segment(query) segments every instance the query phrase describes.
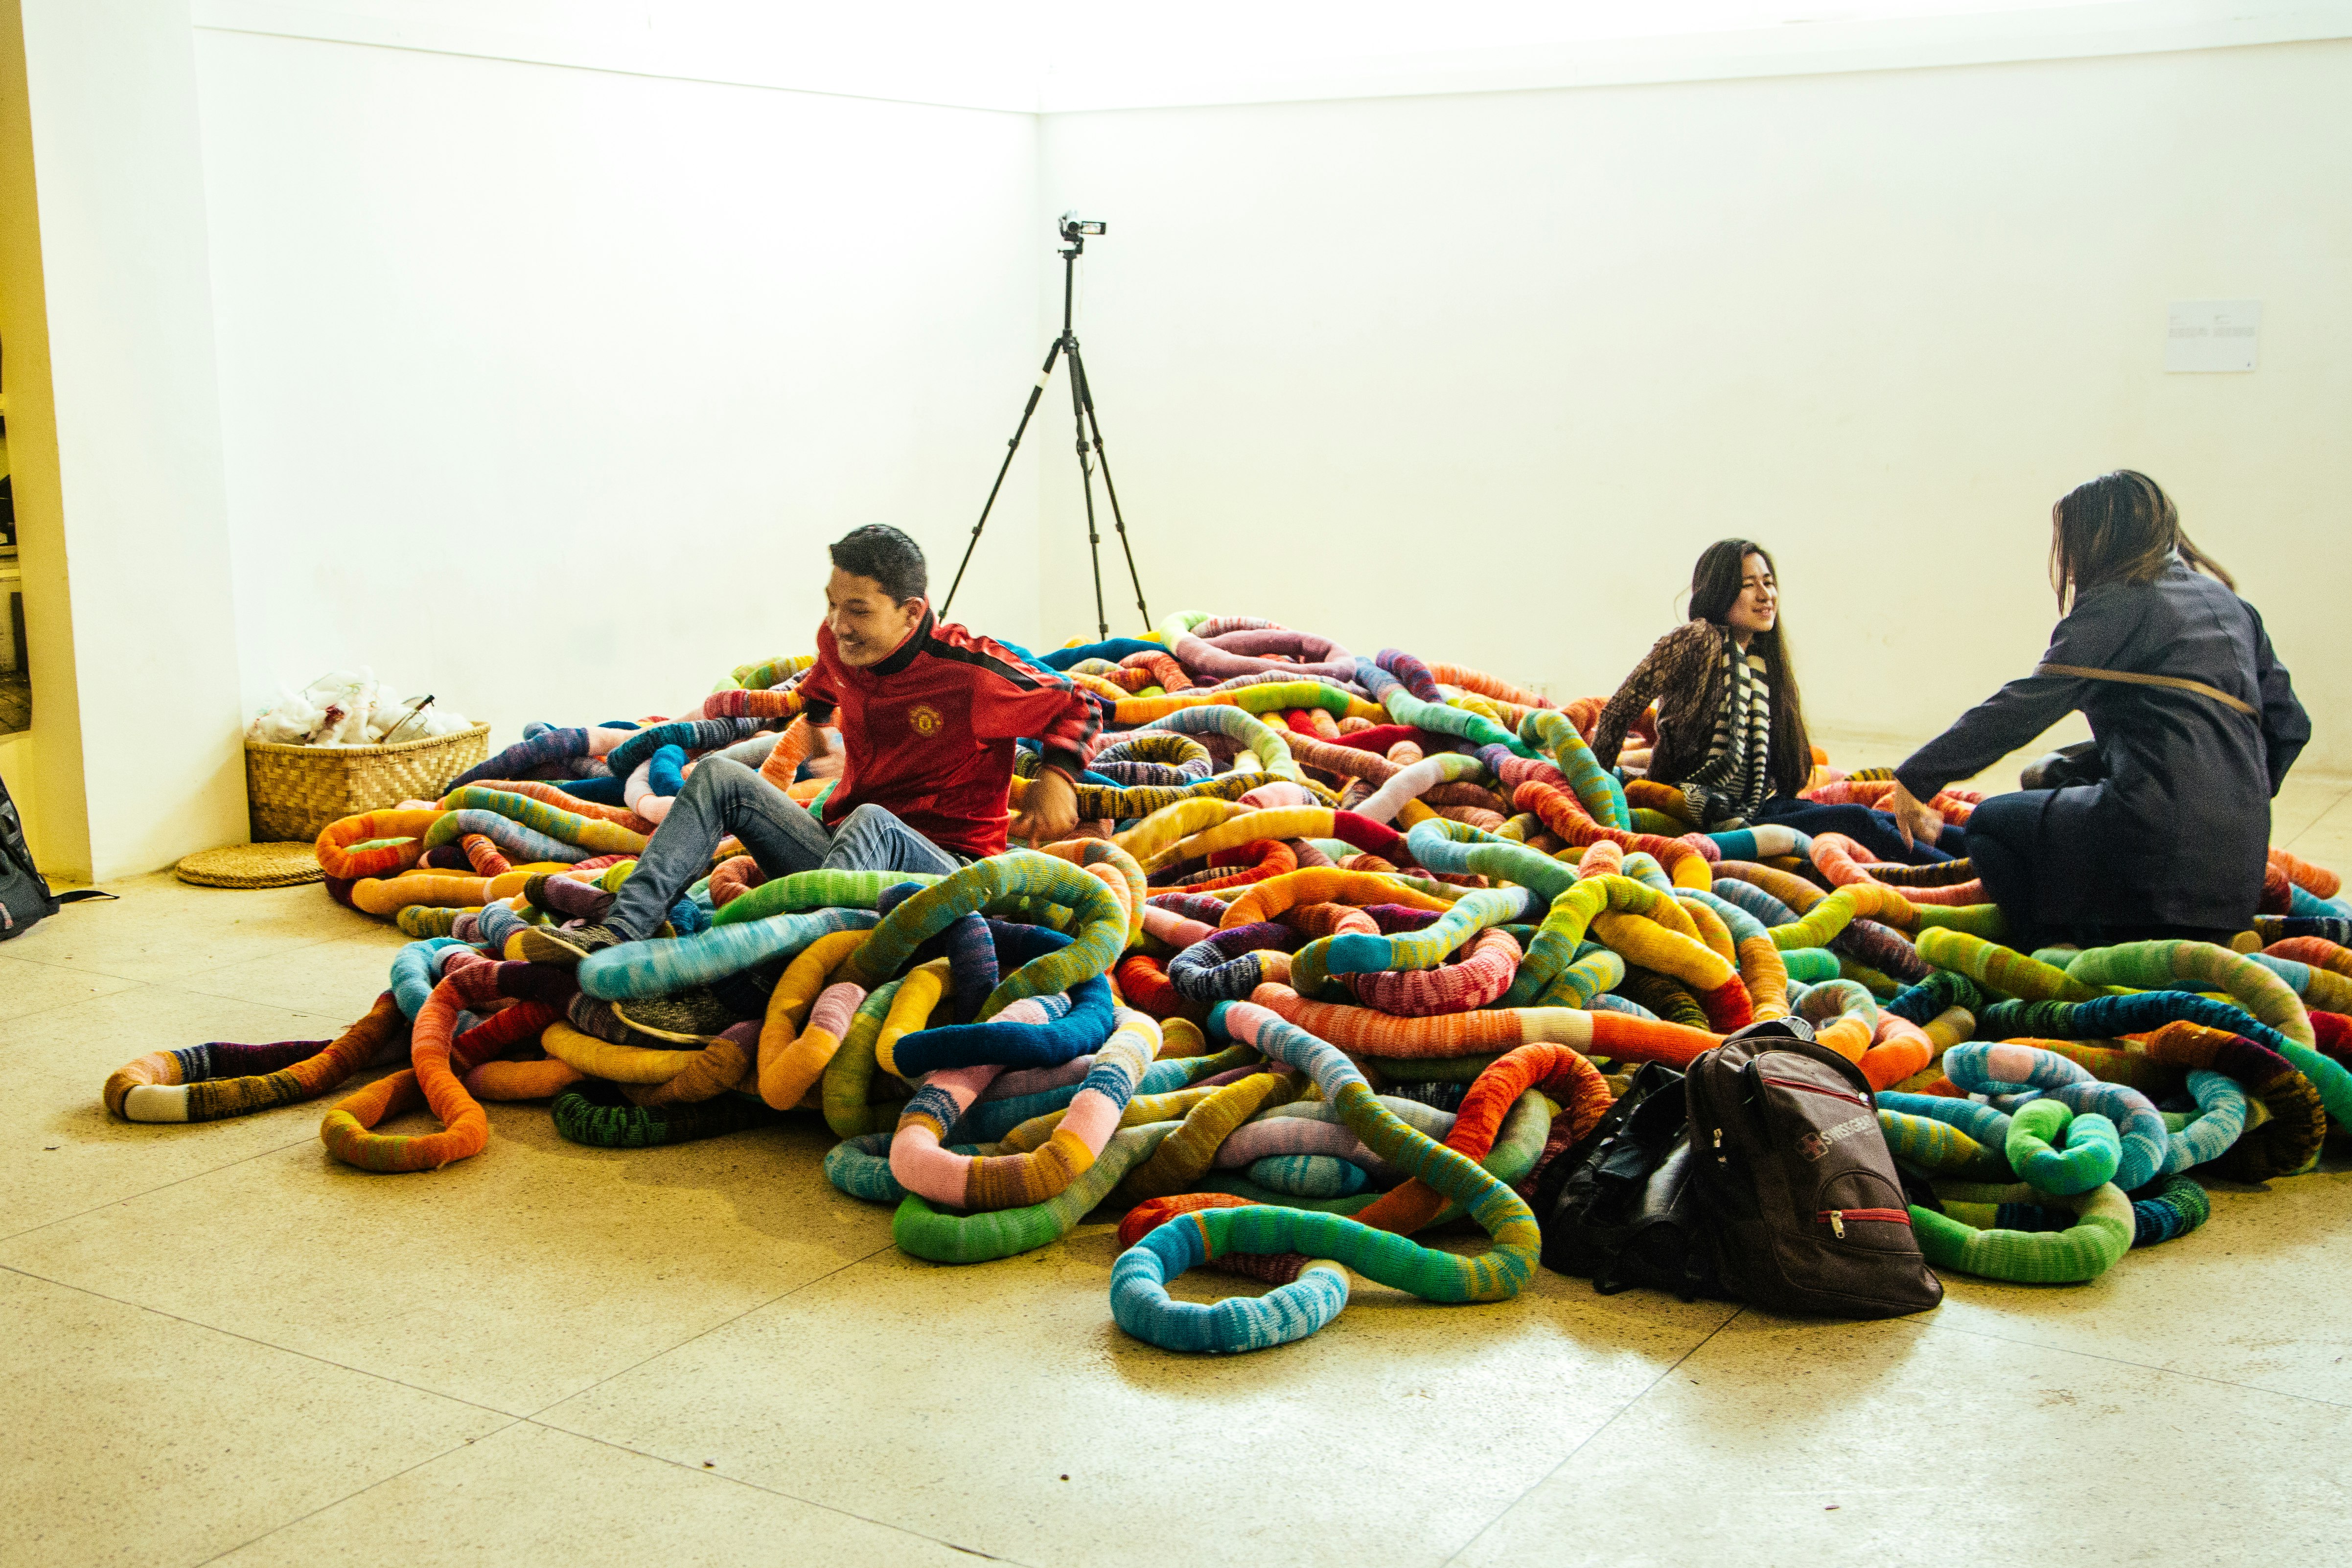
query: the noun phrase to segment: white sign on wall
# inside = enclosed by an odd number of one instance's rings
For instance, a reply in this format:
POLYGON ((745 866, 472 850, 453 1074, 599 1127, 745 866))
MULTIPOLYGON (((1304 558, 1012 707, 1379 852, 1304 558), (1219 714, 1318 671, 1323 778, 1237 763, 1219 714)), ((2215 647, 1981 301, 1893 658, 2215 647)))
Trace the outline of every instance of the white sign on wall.
POLYGON ((2167 373, 2252 372, 2256 366, 2262 305, 2260 300, 2199 300, 2173 302, 2170 306, 2164 366, 2167 373))

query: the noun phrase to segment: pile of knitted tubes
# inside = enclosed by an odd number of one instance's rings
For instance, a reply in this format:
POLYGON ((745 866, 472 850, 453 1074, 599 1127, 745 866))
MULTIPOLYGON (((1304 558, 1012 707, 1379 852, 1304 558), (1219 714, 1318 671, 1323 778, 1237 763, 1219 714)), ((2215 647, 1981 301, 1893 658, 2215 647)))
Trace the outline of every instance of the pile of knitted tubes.
MULTIPOLYGON (((320 1135, 336 1159, 373 1172, 431 1171, 488 1146, 488 1100, 547 1100, 564 1137, 603 1146, 647 1147, 821 1116, 836 1137, 824 1175, 845 1194, 893 1206, 897 1245, 939 1263, 981 1263, 1046 1246, 1091 1215, 1120 1221, 1110 1307, 1126 1331, 1170 1350, 1251 1351, 1311 1334, 1339 1314, 1355 1272, 1439 1303, 1506 1300, 1530 1279, 1540 1235, 1528 1202, 1542 1169, 1591 1131, 1640 1063, 1682 1066, 1749 1022, 1798 1016, 1864 1073, 1896 1159, 1919 1179, 1914 1228, 1937 1267, 2023 1283, 2078 1282, 2206 1220, 2204 1181, 2259 1182, 2310 1169, 2329 1130, 2352 1125, 2352 916, 2335 874, 2276 851, 2263 917, 2231 949, 2185 942, 2019 953, 1968 865, 1880 866, 1853 840, 1770 826, 1696 832, 1681 794, 1640 777, 1646 720, 1614 773, 1587 745, 1600 700, 1558 703, 1477 671, 1386 649, 1372 658, 1268 621, 1184 614, 1149 637, 1069 647, 1043 657, 1096 701, 1104 721, 1072 837, 936 876, 815 871, 770 878, 731 841, 670 911, 668 931, 563 971, 519 961, 518 934, 595 889, 617 889, 691 770, 712 755, 744 763, 814 810, 832 787, 802 766, 820 742, 800 713, 804 657, 744 666, 679 715, 530 730, 439 797, 339 820, 317 842, 331 896, 407 933, 378 1004, 336 1040, 186 1047, 140 1058, 107 1080, 108 1110, 135 1121, 214 1121, 326 1095, 373 1068, 395 1068, 331 1105, 320 1135), (1201 1307, 1172 1299, 1167 1281, 1201 1264, 1266 1281, 1271 1293, 1201 1307), (1413 1238, 1459 1220, 1486 1232, 1486 1248, 1465 1256, 1413 1238)), ((1892 788, 1886 770, 1816 768, 1811 798, 1872 804, 1892 788)), ((1963 821, 1975 797, 1948 790, 1937 804, 1963 821)))

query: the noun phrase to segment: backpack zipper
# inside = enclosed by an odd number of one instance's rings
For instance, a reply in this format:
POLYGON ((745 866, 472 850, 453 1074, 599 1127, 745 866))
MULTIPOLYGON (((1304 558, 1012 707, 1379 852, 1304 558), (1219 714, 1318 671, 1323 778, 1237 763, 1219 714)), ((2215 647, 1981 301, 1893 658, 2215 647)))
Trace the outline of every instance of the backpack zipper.
POLYGON ((1845 1091, 1799 1080, 1759 1075, 1759 1081, 1783 1088, 1799 1089, 1842 1100, 1865 1109, 1871 1109, 1869 1102, 1860 1097, 1845 1091))
POLYGON ((1907 1210, 1889 1208, 1849 1208, 1819 1210, 1816 1216, 1817 1223, 1827 1223, 1836 1239, 1845 1239, 1845 1218, 1851 1217, 1858 1221, 1910 1224, 1907 1210))

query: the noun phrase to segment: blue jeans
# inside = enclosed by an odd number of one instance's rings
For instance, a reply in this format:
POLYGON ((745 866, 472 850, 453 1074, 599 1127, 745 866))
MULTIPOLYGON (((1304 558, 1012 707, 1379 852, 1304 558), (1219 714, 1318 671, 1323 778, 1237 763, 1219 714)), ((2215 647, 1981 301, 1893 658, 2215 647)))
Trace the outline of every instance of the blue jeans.
POLYGON ((1966 835, 1957 825, 1947 824, 1937 846, 1918 842, 1913 848, 1906 849, 1891 814, 1855 804, 1823 805, 1775 795, 1765 803, 1753 820, 1758 823, 1777 823, 1811 836, 1832 831, 1852 837, 1883 863, 1915 864, 1940 863, 1964 852, 1966 835))
POLYGON ((963 863, 877 805, 859 805, 829 835, 814 816, 745 764, 714 754, 698 763, 617 894, 604 923, 631 939, 643 939, 658 928, 679 896, 710 869, 710 858, 722 839, 732 832, 769 878, 817 868, 949 873, 963 863))

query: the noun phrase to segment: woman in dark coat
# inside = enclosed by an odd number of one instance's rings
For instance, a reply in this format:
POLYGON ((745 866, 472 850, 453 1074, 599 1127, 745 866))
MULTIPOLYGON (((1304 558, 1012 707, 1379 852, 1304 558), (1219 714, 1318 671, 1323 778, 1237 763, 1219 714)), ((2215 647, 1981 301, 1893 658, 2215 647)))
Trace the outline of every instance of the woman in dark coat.
POLYGON ((2031 789, 1985 799, 1966 824, 1969 854, 2021 949, 2061 935, 2088 944, 2167 936, 2224 942, 2250 927, 2262 893, 2270 829, 2269 805, 2311 730, 2255 609, 2234 594, 2232 578, 2182 533, 2174 504, 2147 475, 2122 469, 2079 486, 2054 505, 2051 578, 2065 613, 2036 672, 2007 685, 1903 763, 1890 805, 1906 837, 1940 832, 1941 818, 1921 803, 1951 781, 1969 777, 2077 710, 2090 719, 2096 753, 2066 787, 2031 789))

